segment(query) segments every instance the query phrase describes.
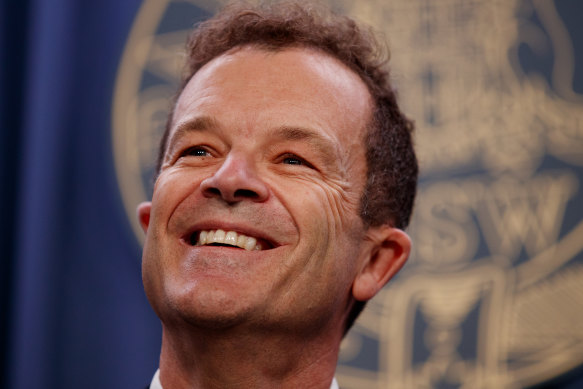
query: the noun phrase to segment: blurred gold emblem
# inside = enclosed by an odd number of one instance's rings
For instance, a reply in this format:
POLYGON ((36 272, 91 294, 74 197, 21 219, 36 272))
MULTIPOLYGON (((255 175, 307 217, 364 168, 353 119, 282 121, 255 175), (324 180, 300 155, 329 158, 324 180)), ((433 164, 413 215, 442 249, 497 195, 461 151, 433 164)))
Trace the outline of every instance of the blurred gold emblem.
MULTIPOLYGON (((365 1, 329 0, 335 8, 376 27, 390 43, 394 84, 398 87, 402 105, 417 124, 416 142, 423 174, 411 231, 416 250, 406 268, 370 304, 343 343, 337 374, 342 388, 513 388, 534 385, 583 364, 583 202, 580 181, 583 176, 583 98, 573 91, 574 58, 569 35, 552 0, 417 0, 365 1), (523 70, 524 53, 551 59, 553 66, 548 73, 523 70)), ((118 182, 127 214, 139 241, 144 240, 135 216, 135 205, 151 196, 153 171, 158 140, 163 130, 171 98, 177 87, 185 35, 194 23, 214 13, 223 2, 146 0, 134 23, 119 70, 113 106, 113 145, 118 182)))

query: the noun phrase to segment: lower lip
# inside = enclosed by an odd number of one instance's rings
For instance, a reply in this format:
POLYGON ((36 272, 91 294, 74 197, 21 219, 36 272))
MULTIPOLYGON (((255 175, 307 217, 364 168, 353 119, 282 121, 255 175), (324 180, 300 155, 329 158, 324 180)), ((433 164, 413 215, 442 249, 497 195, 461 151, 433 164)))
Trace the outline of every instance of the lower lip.
POLYGON ((256 250, 248 251, 240 248, 217 246, 194 246, 188 245, 188 249, 184 251, 181 259, 177 258, 181 263, 182 270, 184 275, 190 274, 191 277, 204 279, 208 277, 221 279, 225 278, 230 280, 234 278, 248 278, 258 274, 264 274, 273 272, 272 266, 276 266, 277 261, 273 254, 274 249, 268 250, 256 250))

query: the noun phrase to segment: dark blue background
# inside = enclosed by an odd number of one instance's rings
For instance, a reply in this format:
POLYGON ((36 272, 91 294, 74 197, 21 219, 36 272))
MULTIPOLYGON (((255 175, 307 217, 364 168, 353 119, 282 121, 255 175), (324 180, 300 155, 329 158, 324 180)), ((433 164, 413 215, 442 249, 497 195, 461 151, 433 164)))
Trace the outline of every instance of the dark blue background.
POLYGON ((136 0, 110 0, 88 1, 67 0, 35 1, 2 2, 0 13, 1 114, 0 119, 0 204, 1 284, 2 388, 133 388, 146 386, 156 368, 160 342, 160 327, 146 300, 141 286, 140 249, 131 231, 121 204, 112 159, 110 132, 111 104, 115 77, 126 40, 140 3, 136 0))
MULTIPOLYGON (((10 388, 139 388, 148 384, 157 366, 161 335, 160 326, 146 300, 141 286, 140 249, 127 221, 116 182, 111 146, 111 106, 114 83, 125 42, 140 4, 139 0, 108 0, 90 1, 66 0, 5 0, 0 3, 0 244, 2 251, 0 266, 0 386, 10 388)), ((558 0, 557 6, 573 37, 579 66, 575 79, 575 90, 583 91, 583 28, 580 24, 583 7, 577 0, 558 0)), ((577 370, 537 388, 583 388, 583 370, 577 370)), ((532 69, 543 71, 546 65, 533 59, 532 69)))

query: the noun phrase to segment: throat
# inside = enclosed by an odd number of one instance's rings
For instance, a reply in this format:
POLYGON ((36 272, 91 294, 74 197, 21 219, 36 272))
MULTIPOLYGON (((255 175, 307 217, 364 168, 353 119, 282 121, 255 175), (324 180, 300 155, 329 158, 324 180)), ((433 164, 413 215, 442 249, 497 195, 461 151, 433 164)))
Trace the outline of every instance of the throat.
POLYGON ((194 338, 180 336, 180 341, 167 341, 177 335, 166 330, 164 334, 160 364, 165 386, 174 387, 179 376, 191 384, 195 382, 201 387, 227 387, 238 388, 261 387, 301 388, 309 386, 315 388, 329 389, 333 378, 337 359, 337 348, 331 347, 320 348, 306 347, 306 342, 289 339, 282 343, 281 339, 275 339, 262 333, 259 339, 238 334, 217 333, 216 329, 202 335, 198 332, 194 338), (173 348, 172 344, 184 344, 185 340, 190 346, 186 348, 173 348), (206 351, 189 354, 194 350, 202 350, 206 351), (189 361, 185 363, 176 364, 176 361, 189 361))

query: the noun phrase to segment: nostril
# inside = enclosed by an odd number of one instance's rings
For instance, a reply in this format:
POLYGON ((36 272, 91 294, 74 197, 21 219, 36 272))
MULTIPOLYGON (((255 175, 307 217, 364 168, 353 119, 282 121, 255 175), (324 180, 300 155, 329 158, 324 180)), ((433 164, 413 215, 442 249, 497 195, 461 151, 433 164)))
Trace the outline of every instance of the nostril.
POLYGON ((218 188, 212 187, 208 188, 207 187, 206 191, 208 194, 213 195, 220 197, 221 197, 221 192, 218 188))
POLYGON ((258 196, 259 195, 255 192, 251 190, 243 189, 239 189, 235 191, 234 196, 236 198, 257 198, 258 196))

